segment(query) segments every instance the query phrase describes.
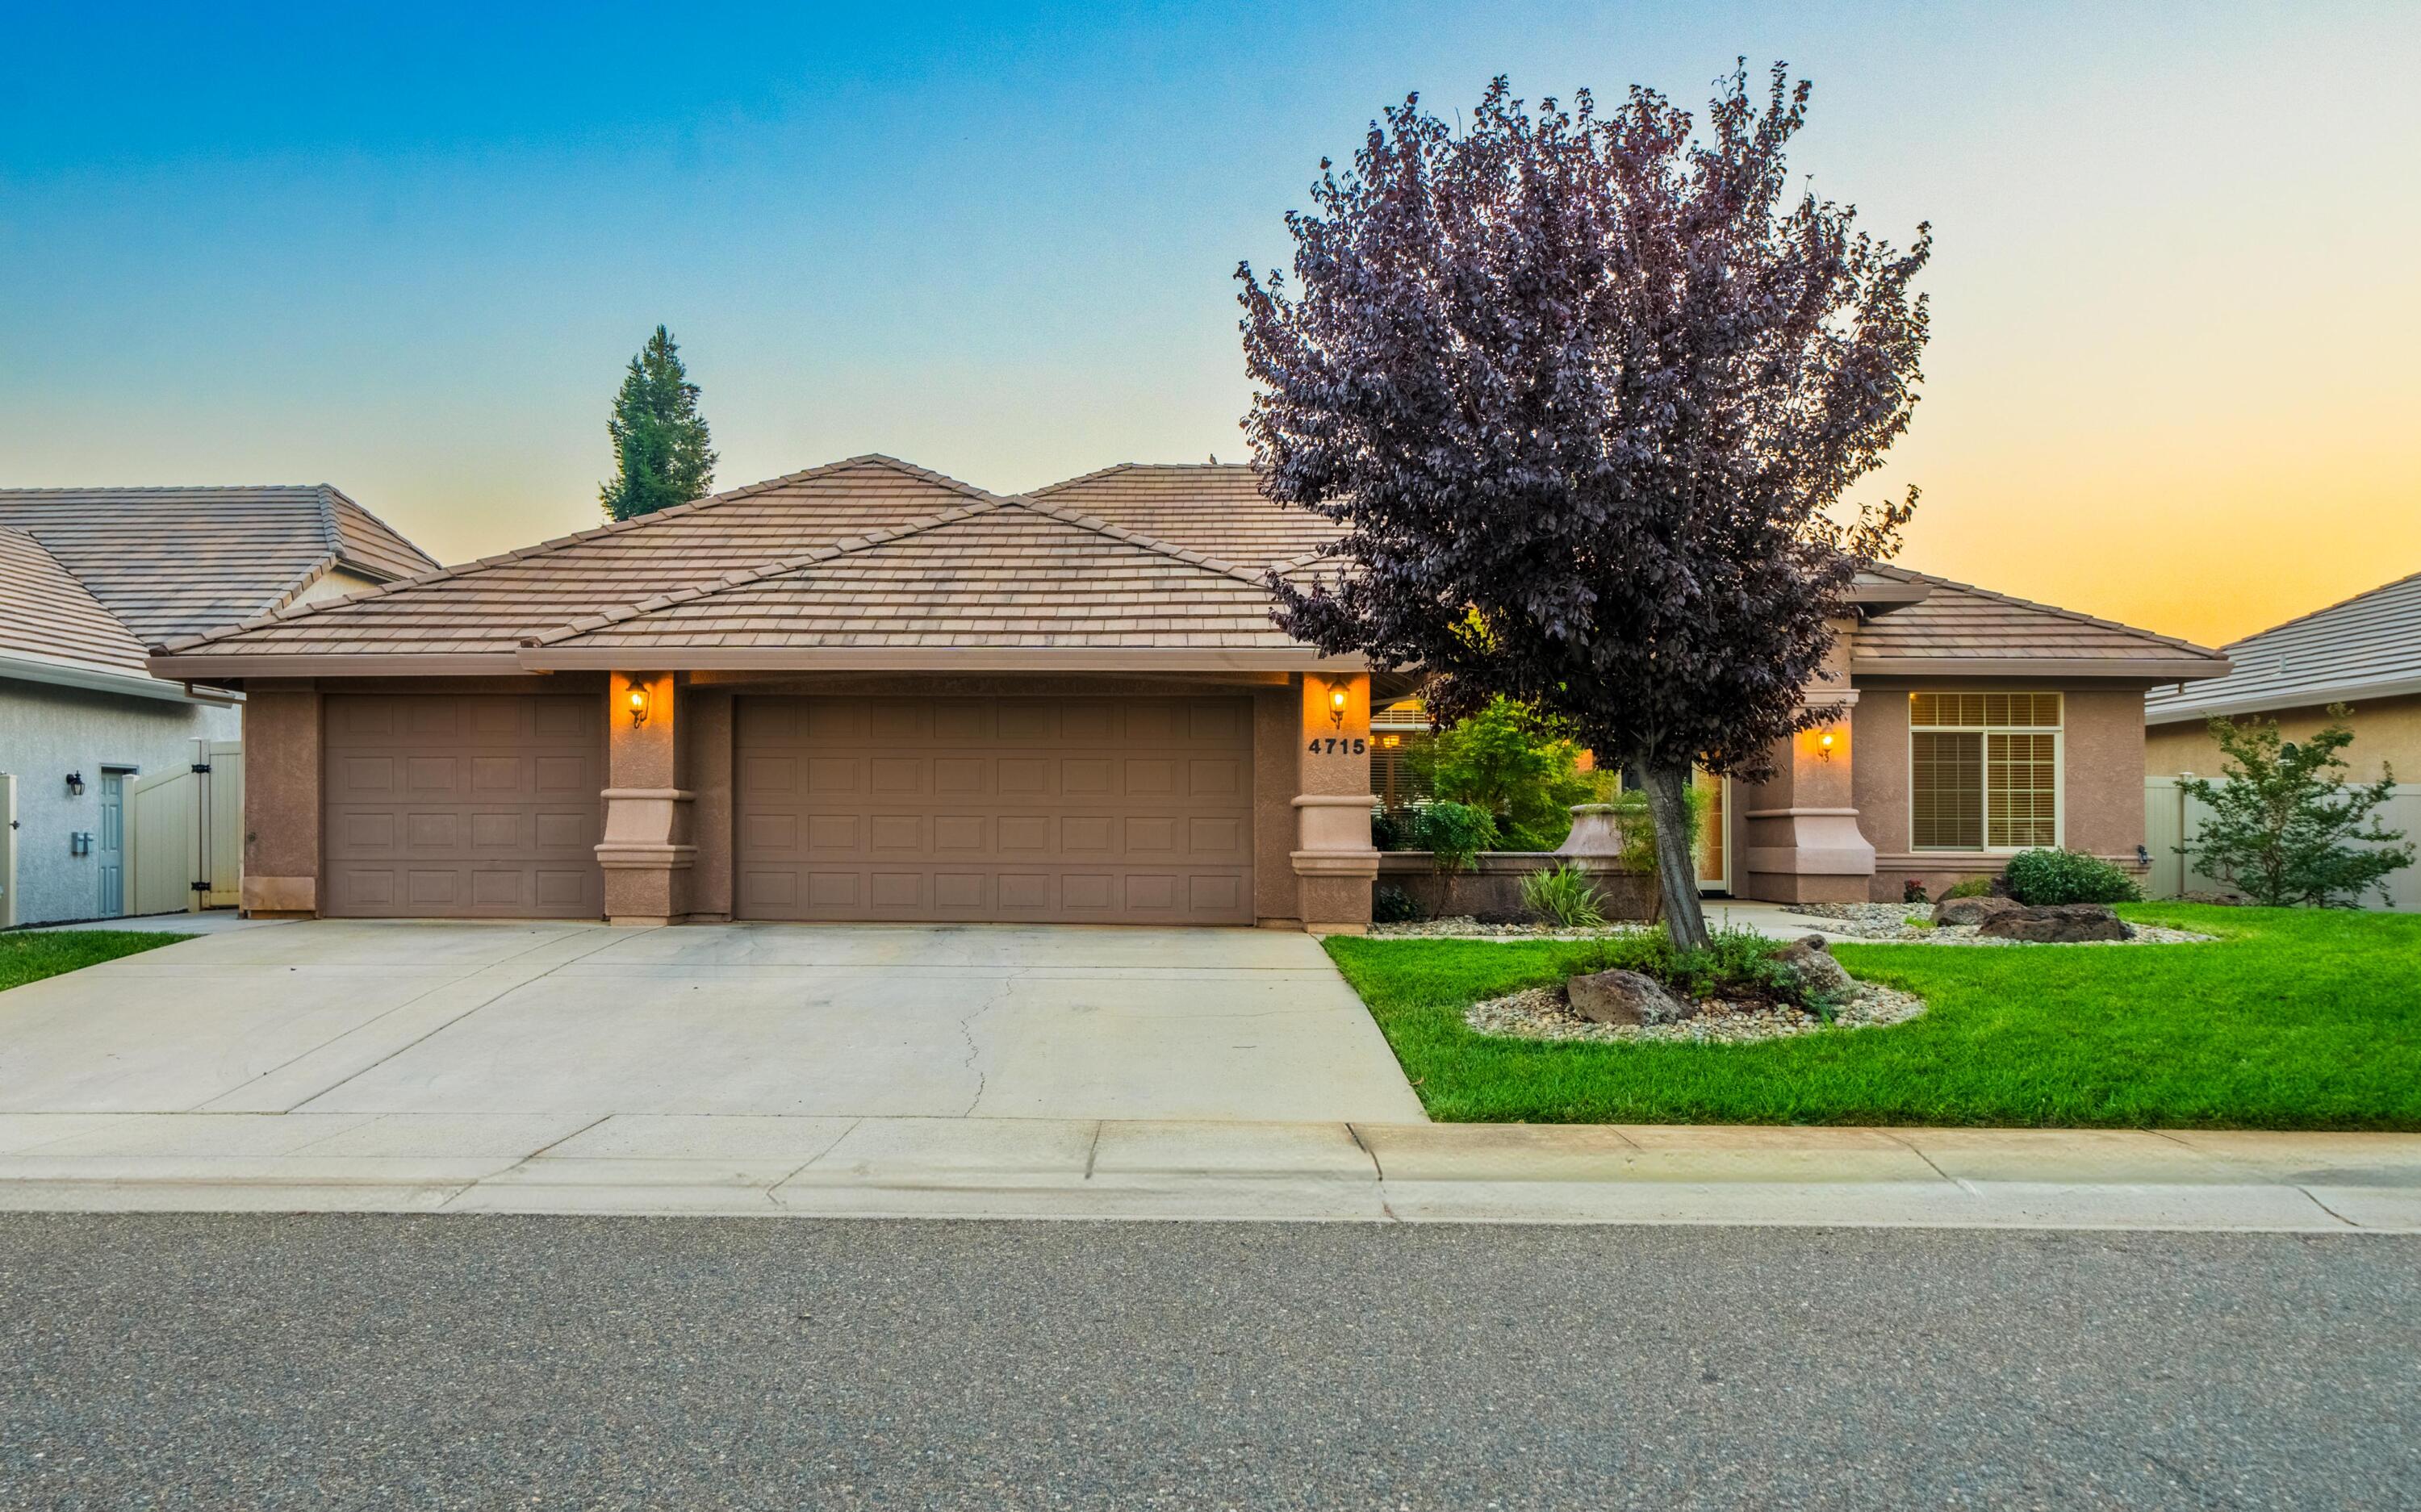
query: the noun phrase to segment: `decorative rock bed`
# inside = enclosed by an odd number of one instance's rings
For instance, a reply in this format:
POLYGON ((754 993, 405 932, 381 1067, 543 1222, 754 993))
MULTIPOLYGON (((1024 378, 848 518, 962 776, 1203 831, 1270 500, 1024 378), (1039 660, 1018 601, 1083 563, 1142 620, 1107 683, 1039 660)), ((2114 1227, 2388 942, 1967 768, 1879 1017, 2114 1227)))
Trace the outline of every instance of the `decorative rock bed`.
POLYGON ((1382 938, 1460 938, 1570 940, 1610 937, 1663 928, 1663 925, 1620 920, 1594 928, 1570 928, 1551 923, 1524 922, 1486 922, 1468 914, 1418 921, 1371 924, 1368 935, 1382 938))
MULTIPOLYGON (((1908 920, 1927 918, 1926 904, 1866 903, 1834 904, 1810 903, 1784 905, 1785 912, 1825 920, 1834 932, 1877 941, 1967 946, 2007 946, 2032 943, 1984 934, 1981 925, 1912 924, 1908 920)), ((2118 945, 2206 943, 2218 937, 2198 932, 2135 924, 2129 939, 2073 942, 2080 944, 2118 945)))
POLYGON ((1607 1042, 1668 1041, 1712 1043, 1746 1043, 1808 1035, 1830 1028, 1857 1029, 1911 1021, 1925 1011, 1925 1002, 1913 994, 1870 983, 1858 983, 1853 995, 1835 1011, 1831 1025, 1814 1012, 1797 1007, 1711 1000, 1701 1005, 1695 1016, 1678 1021, 1646 1025, 1590 1022, 1570 1007, 1561 986, 1543 987, 1474 1004, 1464 1013, 1467 1025, 1481 1034, 1533 1039, 1607 1042))

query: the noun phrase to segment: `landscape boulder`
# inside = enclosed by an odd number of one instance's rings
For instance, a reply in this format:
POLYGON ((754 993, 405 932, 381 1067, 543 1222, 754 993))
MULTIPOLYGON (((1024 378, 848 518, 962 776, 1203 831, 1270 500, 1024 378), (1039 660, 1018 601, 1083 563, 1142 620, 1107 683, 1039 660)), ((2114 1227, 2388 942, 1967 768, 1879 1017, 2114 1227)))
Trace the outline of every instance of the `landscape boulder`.
POLYGON ((2007 897, 1990 895, 1945 899, 1936 904, 1932 912, 1933 922, 1939 926, 1977 926, 1998 916, 2024 912, 2023 906, 2007 897))
POLYGON ((1852 990, 1855 982, 1830 954, 1825 941, 1820 935, 1810 934, 1786 947, 1775 958, 1793 972, 1805 990, 1816 993, 1834 994, 1852 990))
POLYGON ((2132 939, 2132 931, 2106 904, 2076 903, 2020 909, 1987 919, 1979 931, 1982 936, 2031 943, 2084 943, 2132 939))
POLYGON ((1568 1003, 1577 1014, 1592 1022, 1627 1025, 1646 1025, 1677 1021, 1695 1016, 1699 1005, 1679 996, 1650 976, 1628 970, 1614 970, 1570 978, 1566 985, 1568 1003))

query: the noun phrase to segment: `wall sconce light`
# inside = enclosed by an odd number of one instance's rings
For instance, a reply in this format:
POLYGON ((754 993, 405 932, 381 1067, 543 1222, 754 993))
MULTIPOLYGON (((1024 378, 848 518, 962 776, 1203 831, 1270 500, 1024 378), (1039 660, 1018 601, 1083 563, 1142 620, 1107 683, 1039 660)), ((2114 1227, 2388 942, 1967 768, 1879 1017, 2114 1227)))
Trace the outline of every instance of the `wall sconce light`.
POLYGON ((71 797, 83 795, 86 781, 80 772, 71 772, 66 775, 65 781, 68 792, 71 797))
POLYGON ((627 700, 633 729, 643 725, 648 720, 649 699, 648 692, 644 685, 633 682, 629 688, 627 700))
POLYGON ((1835 733, 1828 729, 1821 732, 1819 739, 1820 755, 1820 758, 1829 761, 1833 753, 1835 741, 1835 733))
POLYGON ((1349 704, 1350 696, 1347 687, 1341 683, 1332 683, 1329 697, 1330 715, 1333 726, 1341 728, 1349 704))

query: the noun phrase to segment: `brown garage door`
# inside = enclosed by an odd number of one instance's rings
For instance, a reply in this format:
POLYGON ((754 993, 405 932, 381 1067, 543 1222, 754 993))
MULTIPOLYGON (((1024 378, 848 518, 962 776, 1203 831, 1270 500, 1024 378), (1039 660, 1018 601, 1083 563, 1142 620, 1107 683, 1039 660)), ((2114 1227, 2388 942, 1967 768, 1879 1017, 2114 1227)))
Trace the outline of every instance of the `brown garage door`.
POLYGON ((739 701, 740 818, 737 909, 742 918, 837 921, 1102 922, 1195 925, 1252 923, 1252 733, 1247 699, 911 698, 748 698, 739 701))
POLYGON ((601 700, 593 695, 460 694, 330 694, 324 701, 323 778, 325 869, 320 911, 332 916, 599 917, 602 909, 601 877, 596 858, 604 760, 601 700))

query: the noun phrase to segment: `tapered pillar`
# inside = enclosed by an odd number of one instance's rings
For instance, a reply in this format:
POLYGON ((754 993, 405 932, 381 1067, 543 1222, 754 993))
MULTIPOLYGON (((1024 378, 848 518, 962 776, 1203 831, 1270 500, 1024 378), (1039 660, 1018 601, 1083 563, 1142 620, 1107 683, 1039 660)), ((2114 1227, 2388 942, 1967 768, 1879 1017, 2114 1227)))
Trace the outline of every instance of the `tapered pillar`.
POLYGON ((695 849, 688 840, 693 793, 681 787, 679 733, 680 691, 670 672, 616 672, 608 681, 609 766, 603 840, 596 849, 603 877, 606 916, 617 924, 661 924, 678 921, 690 912, 690 882, 695 849))
POLYGON ((1297 738, 1297 845, 1292 854, 1304 928, 1316 933, 1364 933, 1368 928, 1379 854, 1371 843, 1370 816, 1377 801, 1371 790, 1369 754, 1369 678, 1363 674, 1305 674, 1301 680, 1301 724, 1297 738))

